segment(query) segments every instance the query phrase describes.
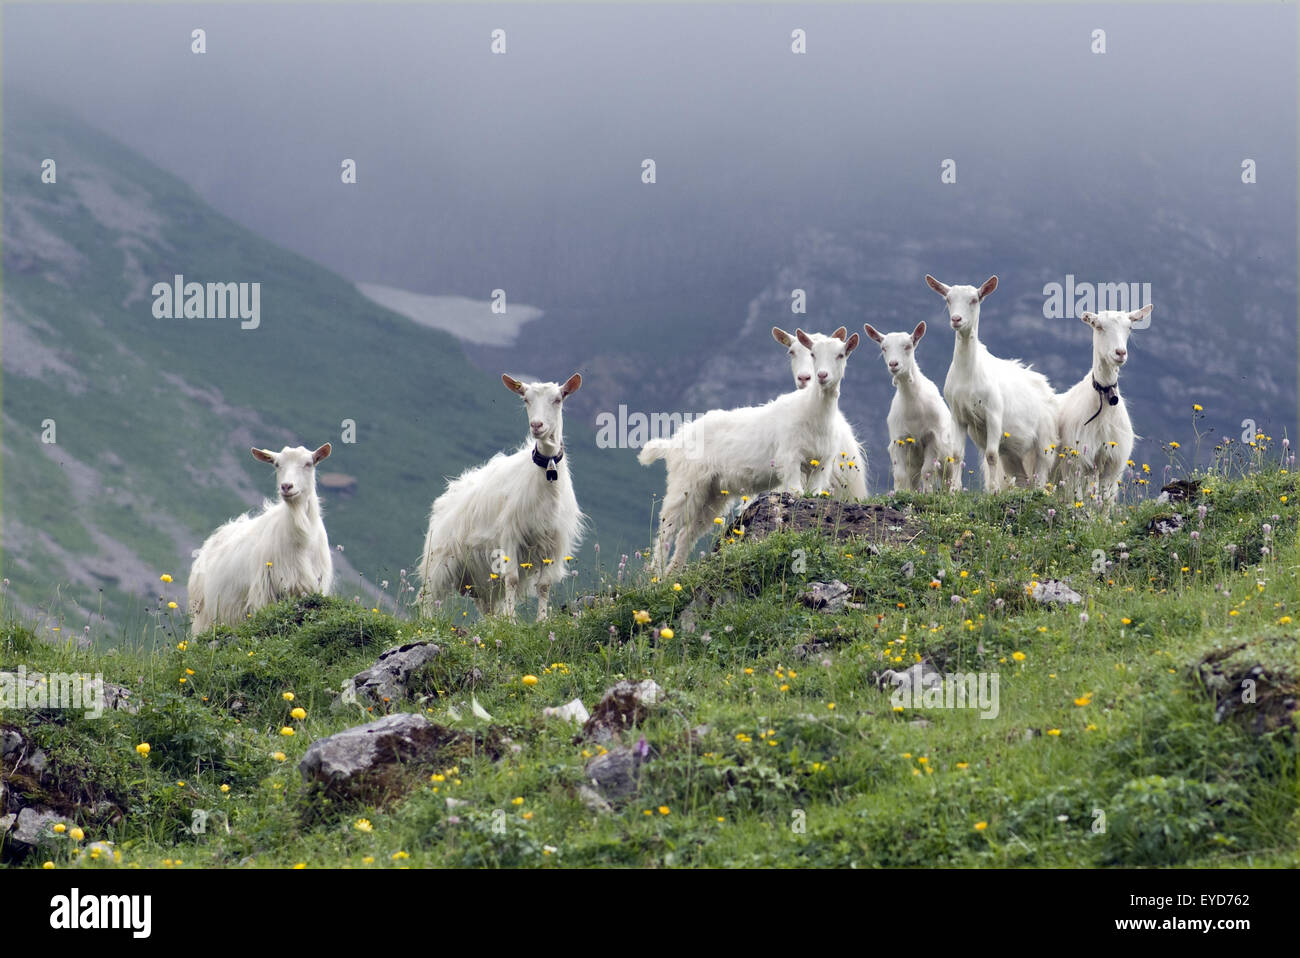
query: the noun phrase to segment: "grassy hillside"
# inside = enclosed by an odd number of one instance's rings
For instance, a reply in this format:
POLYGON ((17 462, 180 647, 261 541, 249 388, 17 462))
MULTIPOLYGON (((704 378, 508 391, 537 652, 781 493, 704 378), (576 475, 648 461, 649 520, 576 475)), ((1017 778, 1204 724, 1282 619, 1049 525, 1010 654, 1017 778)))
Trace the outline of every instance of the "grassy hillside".
MULTIPOLYGON (((345 546, 339 594, 364 593, 356 576, 378 584, 415 565, 430 504, 451 476, 522 440, 527 428, 517 402, 493 375, 471 368, 453 337, 420 327, 368 301, 338 275, 267 242, 211 209, 193 190, 122 146, 56 110, 10 93, 4 109, 4 263, 3 572, 11 581, 11 599, 46 613, 45 630, 77 628, 102 614, 114 623, 109 640, 147 628, 157 569, 170 568, 183 581, 192 551, 215 526, 274 492, 273 474, 248 456, 248 445, 335 443, 327 469, 358 477, 355 496, 326 498, 330 540, 345 546), (155 319, 151 286, 180 273, 190 282, 261 282, 261 327, 243 331, 235 319, 155 319), (58 161, 58 183, 40 183, 41 160, 58 161), (340 442, 344 419, 356 423, 356 443, 340 442), (41 442, 46 420, 55 422, 56 443, 41 442)), ((612 505, 623 477, 639 468, 630 452, 596 458, 592 431, 576 418, 569 426, 578 495, 596 515, 591 538, 613 549, 644 538, 647 525, 612 505)))
POLYGON ((184 622, 164 619, 152 641, 107 654, 42 643, 10 612, 0 635, 0 668, 99 672, 134 689, 143 707, 96 721, 57 713, 7 712, 0 719, 48 750, 60 784, 44 797, 76 817, 85 839, 56 836, 27 867, 396 866, 626 865, 1299 866, 1296 742, 1297 487, 1294 473, 1270 467, 1241 477, 1205 476, 1192 502, 1129 504, 1110 523, 1047 493, 893 497, 926 527, 911 543, 878 548, 803 531, 731 543, 667 583, 634 569, 603 587, 611 602, 539 625, 486 621, 460 631, 458 613, 414 621, 331 600, 272 606, 231 635, 183 644, 184 622), (497 761, 475 749, 451 753, 411 790, 376 806, 326 800, 304 784, 295 766, 312 741, 379 716, 386 707, 330 709, 338 686, 391 645, 415 638, 438 641, 444 652, 416 677, 416 697, 386 708, 417 712, 495 743, 497 761), (605 689, 623 678, 653 678, 669 695, 623 743, 645 747, 636 793, 604 814, 587 809, 578 794, 589 761, 607 747, 574 740, 576 730, 541 712, 580 696, 591 709, 605 689), (1000 680, 999 713, 985 720, 972 711, 895 707, 869 678, 883 668, 903 669, 922 657, 944 671, 994 673, 1000 680), (795 599, 808 581, 837 578, 857 589, 863 607, 829 615, 795 599), (1063 609, 1037 604, 1026 587, 1047 578, 1068 578, 1085 603, 1063 609), (222 811, 231 826, 191 833, 194 809, 222 811), (1176 514, 1185 520, 1178 532, 1157 536, 1147 526, 1176 514), (94 860, 77 849, 99 839, 117 843, 94 860), (1255 682, 1255 702, 1239 702, 1244 678, 1255 682), (85 810, 90 794, 122 812, 85 810), (492 716, 473 719, 471 696, 492 716))

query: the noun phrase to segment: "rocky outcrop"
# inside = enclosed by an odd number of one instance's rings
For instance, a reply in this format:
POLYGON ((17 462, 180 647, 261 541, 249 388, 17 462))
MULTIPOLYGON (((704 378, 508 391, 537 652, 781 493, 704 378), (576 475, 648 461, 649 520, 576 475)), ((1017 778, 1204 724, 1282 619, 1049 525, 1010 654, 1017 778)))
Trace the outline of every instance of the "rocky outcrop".
POLYGON ((379 804, 405 793, 434 768, 447 765, 478 751, 495 758, 500 752, 495 733, 470 734, 431 722, 419 714, 399 713, 314 741, 298 766, 303 778, 334 798, 379 804))
POLYGON ((441 647, 431 642, 413 642, 392 648, 382 653, 374 665, 345 681, 341 694, 335 703, 336 709, 355 704, 364 706, 404 701, 408 696, 410 679, 413 674, 441 654, 441 647))
POLYGON ((786 493, 773 493, 757 497, 742 513, 736 525, 744 528, 746 542, 761 539, 774 532, 814 530, 836 540, 862 538, 874 543, 900 544, 909 541, 924 529, 922 524, 902 511, 885 505, 844 502, 827 498, 805 498, 786 493))

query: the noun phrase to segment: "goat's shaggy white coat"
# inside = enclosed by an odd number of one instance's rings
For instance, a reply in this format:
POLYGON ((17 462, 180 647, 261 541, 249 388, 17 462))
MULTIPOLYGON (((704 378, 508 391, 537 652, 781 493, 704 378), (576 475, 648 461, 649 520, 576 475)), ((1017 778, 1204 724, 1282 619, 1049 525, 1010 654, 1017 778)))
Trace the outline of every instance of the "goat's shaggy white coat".
POLYGON ((530 425, 530 436, 513 454, 499 453, 484 464, 460 474, 433 503, 419 567, 422 586, 418 600, 423 613, 431 614, 438 599, 455 594, 472 596, 481 613, 514 616, 521 582, 526 575, 538 596, 538 621, 547 617, 550 588, 566 576, 567 562, 580 543, 584 522, 572 485, 567 451, 554 466, 558 478, 548 481, 546 470, 533 460, 533 449, 548 460, 563 451, 562 403, 582 385, 577 373, 562 385, 550 382, 524 384, 503 374, 504 385, 522 397, 530 425))
POLYGON ((205 540, 192 564, 187 590, 192 635, 200 635, 216 625, 236 625, 250 614, 283 598, 314 593, 329 594, 333 578, 333 562, 315 484, 315 465, 330 455, 331 446, 328 442, 312 452, 301 447, 285 447, 278 453, 252 448, 253 457, 275 466, 280 499, 264 501, 261 513, 242 515, 222 525, 205 540))
POLYGON ((868 324, 863 324, 867 336, 881 345, 882 357, 891 374, 896 391, 887 418, 890 443, 889 452, 895 490, 928 492, 940 487, 952 492, 960 492, 964 434, 955 422, 936 385, 922 373, 916 361, 915 351, 926 330, 926 323, 920 322, 911 334, 900 332, 881 334, 868 324))
MULTIPOLYGON (((866 478, 867 457, 864 449, 858 441, 848 420, 837 407, 833 424, 833 455, 827 460, 821 460, 818 467, 808 467, 805 477, 806 487, 815 491, 827 490, 833 498, 844 500, 862 500, 868 497, 866 478)), ((791 363, 791 368, 797 389, 804 390, 811 381, 814 374, 812 352, 801 344, 794 335, 774 326, 771 333, 776 341, 787 348, 791 363)), ((847 335, 846 327, 841 327, 828 337, 819 333, 811 333, 807 335, 813 343, 832 338, 845 342, 847 335)))
POLYGON ((724 512, 728 501, 743 494, 754 495, 775 489, 798 494, 807 488, 806 468, 814 461, 826 461, 835 450, 834 421, 847 357, 860 343, 856 332, 845 342, 830 337, 815 343, 801 330, 796 331, 797 340, 812 353, 815 374, 808 388, 787 393, 762 406, 711 411, 683 426, 672 438, 650 440, 637 457, 644 466, 663 458, 667 466, 667 483, 655 549, 655 567, 667 573, 685 564, 691 544, 724 512), (668 560, 669 543, 675 538, 670 564, 668 560))
POLYGON ((980 453, 985 490, 995 491, 1018 480, 1024 485, 1045 486, 1051 466, 1052 447, 1056 444, 1056 397, 1046 377, 1017 360, 1002 359, 992 355, 977 336, 981 303, 999 284, 996 276, 991 277, 979 288, 961 284, 950 287, 927 275, 926 283, 944 298, 951 326, 955 332, 953 357, 942 392, 956 422, 970 437, 980 453))
POLYGON ((1058 424, 1060 446, 1053 470, 1053 481, 1062 484, 1080 501, 1087 493, 1095 494, 1106 511, 1110 510, 1118 496, 1118 484, 1133 448, 1135 437, 1125 402, 1118 390, 1119 371, 1128 359, 1127 343, 1134 324, 1151 314, 1153 305, 1132 312, 1120 311, 1084 312, 1080 318, 1093 329, 1093 361, 1089 374, 1058 398, 1058 424), (1093 386, 1094 382, 1105 389, 1104 393, 1093 386), (1109 401, 1112 396, 1118 401, 1112 406, 1109 401))

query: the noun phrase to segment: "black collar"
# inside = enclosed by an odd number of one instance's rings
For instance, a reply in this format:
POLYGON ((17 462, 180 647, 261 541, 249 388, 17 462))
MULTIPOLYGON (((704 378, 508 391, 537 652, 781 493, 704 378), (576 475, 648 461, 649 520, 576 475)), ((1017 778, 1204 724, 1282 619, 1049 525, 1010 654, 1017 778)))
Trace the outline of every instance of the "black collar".
POLYGON ((1105 400, 1112 406, 1117 405, 1119 401, 1118 390, 1118 381, 1108 386, 1104 386, 1092 378, 1091 382, 1092 386, 1099 394, 1099 406, 1097 412, 1083 424, 1086 425, 1095 419, 1101 412, 1104 407, 1105 400))
POLYGON ((559 451, 555 456, 548 458, 541 455, 535 444, 532 454, 532 460, 537 466, 546 470, 546 477, 548 481, 556 481, 558 478, 558 470, 555 468, 557 463, 561 461, 564 455, 562 445, 559 451))

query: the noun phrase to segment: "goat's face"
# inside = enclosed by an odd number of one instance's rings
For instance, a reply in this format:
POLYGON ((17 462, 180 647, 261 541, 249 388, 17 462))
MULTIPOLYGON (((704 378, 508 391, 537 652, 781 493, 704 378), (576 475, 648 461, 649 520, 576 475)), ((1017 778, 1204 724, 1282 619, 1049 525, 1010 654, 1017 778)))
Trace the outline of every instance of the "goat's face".
POLYGON ((552 382, 524 384, 506 375, 502 376, 504 384, 518 395, 522 397, 532 437, 541 441, 549 441, 562 436, 562 402, 581 386, 581 375, 575 374, 562 385, 552 382))
POLYGON ((925 333, 926 324, 922 321, 911 334, 900 332, 881 334, 869 325, 864 326, 867 335, 881 346, 882 357, 891 375, 896 378, 910 378, 915 368, 915 348, 925 333))
POLYGON ((278 453, 263 449, 252 448, 251 452, 256 459, 272 464, 276 470, 277 486, 280 498, 291 506, 310 500, 315 494, 315 466, 330 455, 332 449, 331 444, 327 443, 313 451, 300 447, 285 447, 278 453))
MULTIPOLYGON (((791 369, 797 389, 805 389, 815 376, 813 355, 811 350, 803 345, 796 336, 774 326, 772 332, 774 339, 787 348, 791 363, 791 369)), ((840 327, 829 337, 819 333, 805 334, 814 343, 833 338, 844 342, 848 333, 844 327, 840 327)))
POLYGON ((1081 315, 1081 320, 1093 329, 1094 356, 1117 367, 1121 367, 1126 363, 1128 354, 1127 344, 1135 323, 1139 322, 1149 315, 1153 307, 1149 305, 1133 312, 1108 310, 1097 313, 1085 312, 1081 315))
POLYGON ((971 336, 977 333, 981 303, 983 299, 997 288, 998 280, 996 276, 992 276, 979 287, 964 285, 947 286, 927 274, 926 282, 933 290, 944 297, 950 325, 958 335, 971 336))
POLYGON ((800 329, 795 332, 799 342, 810 354, 812 362, 812 382, 822 389, 836 389, 842 381, 848 355, 859 345, 859 336, 855 333, 845 339, 846 330, 842 327, 830 336, 819 336, 815 339, 800 329))

